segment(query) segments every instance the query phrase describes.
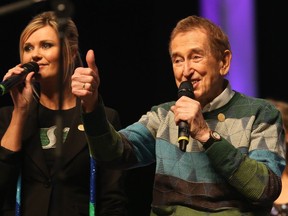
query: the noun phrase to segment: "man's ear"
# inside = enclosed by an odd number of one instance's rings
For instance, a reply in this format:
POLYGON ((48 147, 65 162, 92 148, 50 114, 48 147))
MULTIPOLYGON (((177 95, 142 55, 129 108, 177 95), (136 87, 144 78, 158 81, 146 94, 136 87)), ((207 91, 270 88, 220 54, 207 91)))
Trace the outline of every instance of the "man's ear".
POLYGON ((223 76, 227 75, 229 71, 230 67, 231 59, 232 59, 232 55, 231 51, 227 50, 225 50, 224 53, 224 57, 221 63, 222 64, 220 70, 220 74, 223 76))

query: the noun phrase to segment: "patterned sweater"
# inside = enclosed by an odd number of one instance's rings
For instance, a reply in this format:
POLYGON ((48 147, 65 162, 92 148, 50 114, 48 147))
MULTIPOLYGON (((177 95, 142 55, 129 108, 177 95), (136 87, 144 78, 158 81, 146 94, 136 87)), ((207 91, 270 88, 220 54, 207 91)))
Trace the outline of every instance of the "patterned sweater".
POLYGON ((89 141, 90 151, 100 164, 106 167, 129 169, 144 166, 156 162, 156 169, 153 193, 153 201, 151 205, 151 215, 171 215, 175 216, 202 215, 269 215, 274 200, 279 196, 281 189, 281 175, 285 165, 285 156, 284 131, 282 125, 281 115, 277 109, 263 99, 248 97, 237 92, 228 99, 226 104, 211 111, 203 113, 206 121, 210 128, 217 131, 222 137, 221 141, 216 142, 205 151, 201 143, 191 137, 185 153, 178 148, 178 127, 175 123, 173 112, 169 109, 175 102, 164 103, 154 107, 141 117, 139 121, 117 132, 107 123, 103 110, 103 101, 94 112, 82 116, 89 141), (97 122, 92 128, 91 121, 97 122))

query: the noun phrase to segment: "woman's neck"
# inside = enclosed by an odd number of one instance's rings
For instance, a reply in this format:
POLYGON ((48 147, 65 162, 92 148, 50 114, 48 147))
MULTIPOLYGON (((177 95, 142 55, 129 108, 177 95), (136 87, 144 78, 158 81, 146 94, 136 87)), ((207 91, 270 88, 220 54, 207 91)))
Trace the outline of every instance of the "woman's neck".
MULTIPOLYGON (((51 94, 49 95, 45 94, 42 92, 40 96, 40 103, 44 106, 52 110, 56 110, 60 109, 59 104, 59 94, 51 94)), ((76 97, 71 92, 65 93, 63 93, 62 105, 61 109, 64 110, 70 109, 76 106, 76 97)))

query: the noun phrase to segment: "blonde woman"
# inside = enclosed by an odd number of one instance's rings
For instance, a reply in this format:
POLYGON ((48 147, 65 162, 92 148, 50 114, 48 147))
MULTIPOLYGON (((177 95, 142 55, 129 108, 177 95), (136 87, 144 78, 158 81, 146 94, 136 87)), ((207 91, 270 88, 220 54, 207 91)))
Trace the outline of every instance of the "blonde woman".
MULTIPOLYGON (((80 114, 82 112, 80 100, 71 92, 71 77, 76 67, 82 66, 78 43, 78 31, 73 21, 68 19, 63 38, 63 49, 60 51, 60 44, 57 18, 53 12, 49 11, 35 16, 21 33, 19 47, 21 64, 17 65, 9 70, 4 77, 4 81, 12 76, 23 72, 22 64, 29 62, 36 62, 39 66, 39 71, 36 75, 33 71, 27 75, 24 84, 13 87, 10 91, 14 106, 5 107, 0 110, 0 195, 0 215, 20 215, 53 216, 57 215, 61 216, 98 215, 125 215, 125 210, 126 199, 122 185, 124 173, 117 171, 99 169, 90 155, 85 133, 80 114), (63 97, 62 107, 60 112, 58 82, 59 68, 63 71, 62 93, 63 97), (60 113, 61 113, 63 132, 63 137, 57 137, 56 128, 60 113), (59 58, 61 51, 63 58, 63 68, 60 68, 59 58), (62 146, 56 146, 61 143, 63 138, 62 146), (61 149, 60 154, 56 149, 61 149)), ((105 106, 105 111, 111 124, 120 129, 121 125, 117 111, 105 106)), ((81 91, 91 94, 92 86, 83 83, 81 91)), ((96 121, 91 121, 90 125, 98 125, 96 121)))

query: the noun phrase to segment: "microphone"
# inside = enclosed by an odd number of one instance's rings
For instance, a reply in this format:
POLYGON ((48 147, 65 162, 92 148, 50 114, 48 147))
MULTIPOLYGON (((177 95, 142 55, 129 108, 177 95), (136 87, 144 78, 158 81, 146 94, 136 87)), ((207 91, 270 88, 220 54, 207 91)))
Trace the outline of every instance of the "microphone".
MULTIPOLYGON (((186 151, 186 147, 189 142, 189 133, 190 135, 188 123, 185 121, 180 121, 178 127, 178 141, 180 150, 184 152, 186 151)), ((193 86, 190 81, 183 81, 180 85, 178 91, 178 99, 183 96, 186 96, 193 99, 195 98, 193 91, 193 86)))
POLYGON ((12 88, 23 82, 25 78, 29 72, 33 71, 36 73, 38 73, 39 69, 39 65, 35 62, 30 62, 22 65, 20 66, 25 69, 24 70, 21 74, 13 75, 0 83, 0 96, 1 96, 9 92, 11 88, 12 88))

